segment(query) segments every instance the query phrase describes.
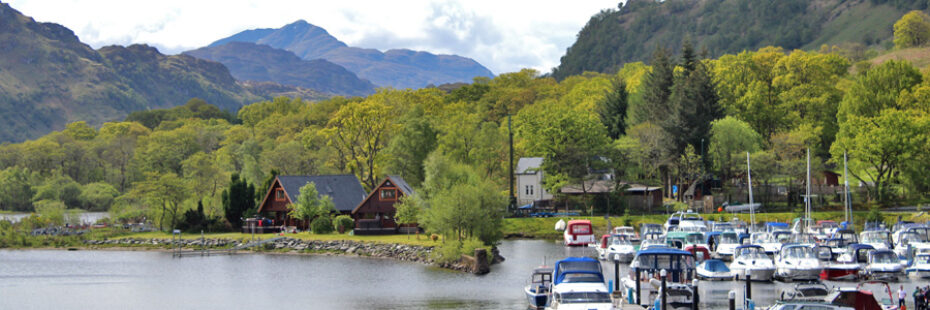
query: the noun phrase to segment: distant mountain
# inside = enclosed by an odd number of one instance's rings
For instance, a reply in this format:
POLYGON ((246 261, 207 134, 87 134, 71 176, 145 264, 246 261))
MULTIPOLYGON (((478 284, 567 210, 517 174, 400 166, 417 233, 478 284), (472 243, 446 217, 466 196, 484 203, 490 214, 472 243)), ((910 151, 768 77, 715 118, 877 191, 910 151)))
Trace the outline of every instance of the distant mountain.
MULTIPOLYGON (((183 104, 193 97, 197 97, 226 110, 235 111, 245 104, 260 100, 274 94, 266 92, 266 96, 259 96, 249 91, 256 88, 238 83, 222 64, 185 55, 169 56, 161 54, 154 48, 145 45, 109 46, 96 50, 81 42, 68 28, 52 23, 39 23, 12 8, 8 4, 0 3, 0 125, 0 141, 20 141, 41 136, 53 130, 63 129, 65 124, 75 121, 86 121, 94 126, 110 120, 121 120, 131 111, 171 107, 183 104)), ((301 91, 293 87, 285 87, 290 92, 300 92, 320 98, 325 96, 320 93, 301 91)))
POLYGON ((267 45, 234 41, 219 45, 214 45, 183 53, 188 55, 221 63, 227 67, 236 79, 252 81, 270 81, 287 85, 292 85, 345 96, 365 96, 374 92, 375 86, 369 81, 359 79, 355 74, 336 64, 322 59, 304 60, 298 57, 293 53, 285 50, 273 48, 267 45))
POLYGON ((911 9, 927 10, 928 2, 920 0, 785 0, 773 1, 743 0, 628 0, 617 10, 606 10, 594 15, 579 33, 575 42, 561 59, 561 63, 553 72, 553 76, 559 79, 589 71, 604 72, 617 70, 623 63, 648 60, 658 44, 676 50, 687 37, 697 46, 706 48, 710 57, 747 50, 752 50, 771 45, 787 49, 816 49, 825 44, 860 50, 871 47, 890 47, 894 22, 911 9))
POLYGON ((272 47, 290 51, 306 60, 324 59, 342 66, 356 74, 361 78, 369 80, 379 86, 388 86, 400 89, 407 88, 420 88, 431 85, 459 82, 471 82, 474 77, 479 76, 493 77, 493 73, 477 62, 469 58, 453 55, 437 55, 429 53, 402 49, 389 50, 383 53, 378 50, 350 47, 329 34, 326 30, 301 20, 276 29, 256 29, 244 31, 212 43, 210 47, 218 46, 231 42, 247 42, 268 45, 272 47))

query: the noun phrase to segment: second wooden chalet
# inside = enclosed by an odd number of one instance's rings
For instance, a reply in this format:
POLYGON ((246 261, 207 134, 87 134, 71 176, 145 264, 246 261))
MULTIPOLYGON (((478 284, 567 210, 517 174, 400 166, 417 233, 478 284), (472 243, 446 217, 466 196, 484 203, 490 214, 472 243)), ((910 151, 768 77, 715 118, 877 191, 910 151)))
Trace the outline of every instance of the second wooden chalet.
MULTIPOLYGON (((403 231, 395 221, 396 210, 395 206, 401 197, 414 194, 414 190, 402 177, 392 175, 387 177, 376 187, 352 211, 352 216, 355 221, 355 228, 354 233, 359 235, 364 234, 391 234, 403 231)), ((410 225, 410 227, 403 227, 403 229, 416 229, 416 225, 410 225)))
POLYGON ((276 176, 258 209, 258 213, 272 221, 271 226, 292 226, 306 229, 308 224, 304 220, 290 217, 288 205, 296 203, 299 196, 301 187, 313 182, 320 196, 326 195, 332 198, 336 211, 340 214, 349 214, 365 197, 365 192, 356 175, 350 175, 290 176, 276 176))

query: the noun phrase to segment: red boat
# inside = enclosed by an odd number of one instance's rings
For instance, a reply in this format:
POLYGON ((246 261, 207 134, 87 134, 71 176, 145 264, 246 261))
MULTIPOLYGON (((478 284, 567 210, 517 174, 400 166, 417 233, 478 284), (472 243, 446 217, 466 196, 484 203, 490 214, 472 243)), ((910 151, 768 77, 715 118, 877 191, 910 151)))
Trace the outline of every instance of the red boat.
POLYGON ((869 251, 874 250, 874 247, 864 244, 851 244, 847 252, 839 257, 836 262, 826 265, 821 274, 821 279, 828 280, 858 280, 860 271, 863 264, 867 263, 867 255, 869 251))
POLYGON ((587 220, 570 220, 567 224, 564 233, 564 240, 566 245, 573 246, 586 246, 596 242, 591 221, 587 220))

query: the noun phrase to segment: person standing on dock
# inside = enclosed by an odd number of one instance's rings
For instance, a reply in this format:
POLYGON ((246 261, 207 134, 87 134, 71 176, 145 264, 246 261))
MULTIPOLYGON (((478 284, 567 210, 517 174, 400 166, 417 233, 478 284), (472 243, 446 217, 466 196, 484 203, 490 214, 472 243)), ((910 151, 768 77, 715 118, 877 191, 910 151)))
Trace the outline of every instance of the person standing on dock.
POLYGON ((906 297, 906 293, 904 289, 903 285, 901 285, 898 292, 899 302, 898 309, 906 309, 906 303, 905 305, 906 297))

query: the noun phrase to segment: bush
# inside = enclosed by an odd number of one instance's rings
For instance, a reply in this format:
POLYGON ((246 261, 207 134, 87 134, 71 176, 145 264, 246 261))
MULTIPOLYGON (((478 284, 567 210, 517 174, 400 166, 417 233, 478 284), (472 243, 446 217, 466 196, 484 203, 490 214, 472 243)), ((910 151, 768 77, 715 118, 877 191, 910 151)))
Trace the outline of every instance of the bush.
POLYGON ((462 243, 456 240, 451 240, 440 245, 432 252, 433 260, 438 263, 441 264, 453 263, 457 261, 461 258, 461 252, 462 243))
POLYGON ((471 256, 475 256, 475 249, 482 248, 486 249, 487 256, 489 262, 493 260, 493 255, 491 250, 491 246, 486 245, 478 239, 471 238, 464 241, 462 247, 460 253, 466 255, 471 256))
POLYGON ((437 234, 431 234, 430 237, 431 240, 435 242, 436 241, 438 241, 439 237, 439 235, 437 234))
POLYGON ((348 232, 354 229, 354 221, 350 216, 346 215, 341 215, 336 217, 334 222, 333 224, 337 229, 338 230, 341 226, 343 232, 348 232))
POLYGON ((333 222, 329 215, 324 215, 318 217, 311 222, 311 229, 314 234, 328 234, 334 232, 333 222))

